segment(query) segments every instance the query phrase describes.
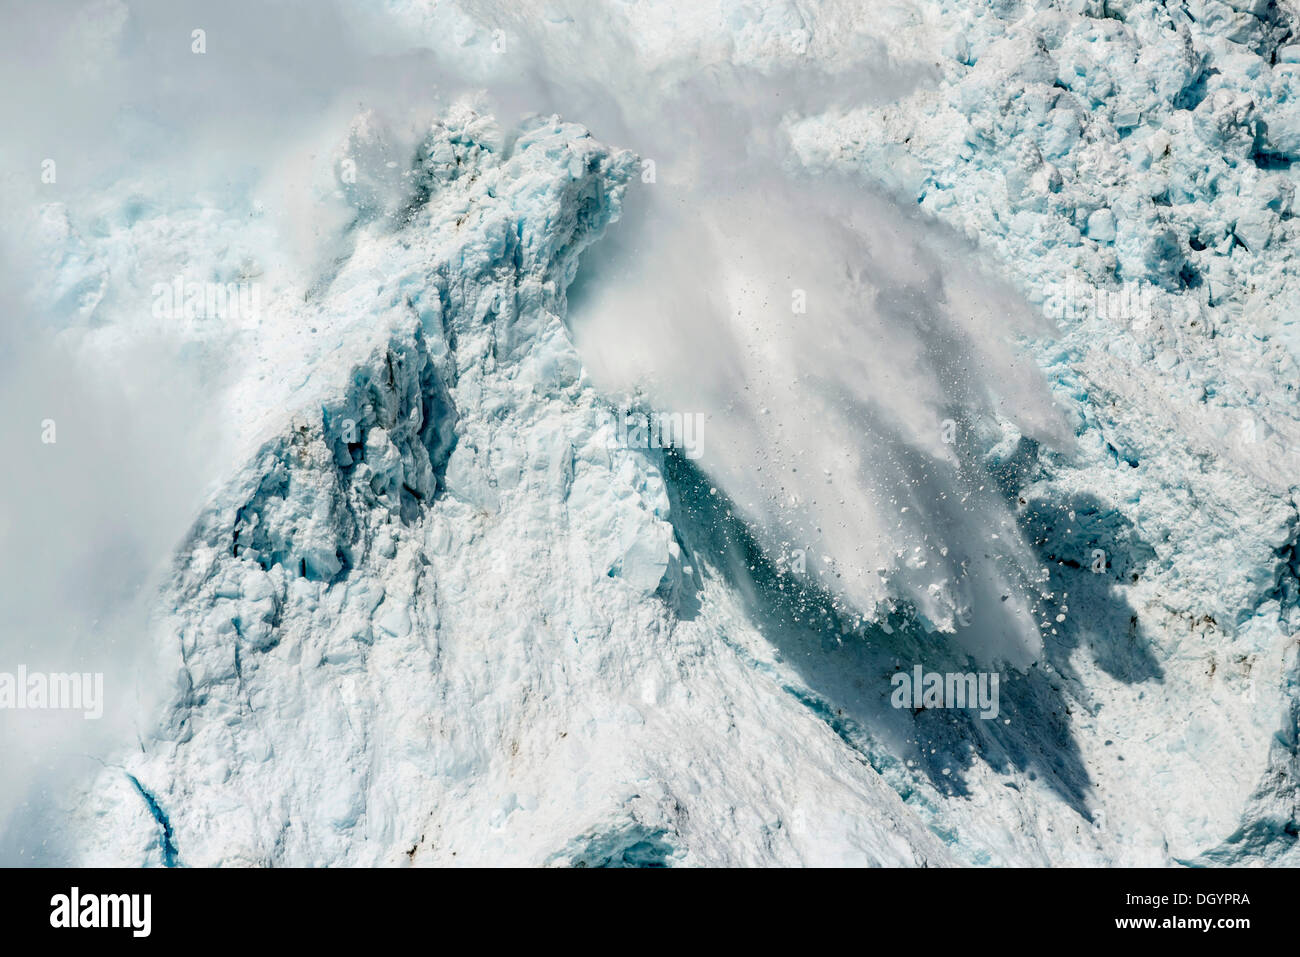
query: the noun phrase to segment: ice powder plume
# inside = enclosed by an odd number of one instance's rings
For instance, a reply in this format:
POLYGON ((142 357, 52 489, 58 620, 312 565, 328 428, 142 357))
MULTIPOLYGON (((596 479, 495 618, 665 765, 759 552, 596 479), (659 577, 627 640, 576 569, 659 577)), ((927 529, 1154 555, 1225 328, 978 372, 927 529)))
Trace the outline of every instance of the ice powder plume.
POLYGON ((703 469, 734 502, 778 564, 798 552, 810 572, 861 616, 878 617, 897 599, 914 604, 928 628, 957 634, 970 651, 1025 662, 1037 651, 1038 631, 1031 610, 1039 570, 981 456, 995 445, 1026 439, 1063 446, 1070 439, 1035 367, 1018 353, 1017 338, 1044 325, 1015 294, 982 276, 971 248, 859 187, 797 181, 771 166, 760 176, 736 160, 731 189, 723 193, 671 181, 641 188, 623 230, 594 256, 593 274, 573 298, 578 342, 598 384, 613 394, 640 389, 654 407, 705 416, 703 469))

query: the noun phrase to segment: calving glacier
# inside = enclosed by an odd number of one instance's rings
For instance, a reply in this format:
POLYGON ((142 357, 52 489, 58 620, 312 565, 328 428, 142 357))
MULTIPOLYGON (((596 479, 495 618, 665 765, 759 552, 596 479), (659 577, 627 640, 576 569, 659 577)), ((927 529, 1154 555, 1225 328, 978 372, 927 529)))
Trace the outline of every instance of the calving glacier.
POLYGON ((799 862, 823 853, 844 861, 917 863, 949 860, 950 852, 909 812, 896 790, 794 693, 735 643, 760 641, 751 611, 736 606, 675 527, 663 448, 621 441, 608 403, 591 388, 561 318, 579 254, 618 214, 636 157, 600 146, 578 127, 546 119, 503 134, 482 117, 464 112, 440 124, 419 149, 411 188, 422 204, 362 232, 322 298, 305 305, 329 355, 291 395, 295 410, 209 505, 182 548, 160 626, 177 686, 150 745, 101 775, 84 810, 122 822, 109 841, 99 833, 82 849, 87 861, 178 864, 483 863, 651 864, 799 862))
MULTIPOLYGON (((12 492, 45 521, 65 508, 85 562, 53 546, 34 564, 5 547, 13 626, 0 673, 96 675, 95 721, 59 727, 57 706, 20 715, 33 756, 12 793, 0 791, 4 860, 108 866, 1113 866, 1296 865, 1300 601, 1295 224, 1300 12, 1289 3, 905 0, 901 2, 493 3, 402 1, 373 8, 339 3, 311 30, 268 13, 259 42, 285 42, 299 79, 247 88, 210 26, 203 53, 186 42, 145 80, 130 65, 171 43, 171 27, 130 3, 89 4, 65 28, 83 69, 54 82, 111 151, 12 189, 0 303, 14 312, 11 447, 35 450, 12 492), (92 126, 111 102, 116 126, 92 126)), ((61 152, 42 123, 16 115, 15 141, 61 152)), ((0 526, 17 543, 49 532, 18 513, 0 526)))

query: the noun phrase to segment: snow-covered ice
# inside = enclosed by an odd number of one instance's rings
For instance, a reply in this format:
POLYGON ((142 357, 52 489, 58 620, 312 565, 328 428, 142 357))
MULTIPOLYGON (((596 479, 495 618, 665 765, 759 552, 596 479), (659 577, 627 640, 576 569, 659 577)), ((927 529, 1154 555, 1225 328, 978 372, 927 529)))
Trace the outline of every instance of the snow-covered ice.
MULTIPOLYGON (((23 247, 22 299, 73 368, 125 368, 144 343, 166 342, 161 361, 201 373, 199 421, 218 422, 203 468, 210 485, 152 590, 135 721, 74 771, 55 808, 22 813, 1 847, 27 858, 128 865, 908 865, 1297 863, 1297 363, 1294 162, 1300 155, 1300 64, 1292 3, 1059 1, 440 3, 412 1, 338 11, 356 55, 429 57, 439 82, 418 109, 370 76, 362 109, 345 84, 317 127, 264 147, 268 162, 196 197, 162 174, 108 162, 95 189, 33 196, 5 213, 7 240, 23 247), (913 669, 1000 672, 999 714, 891 706, 891 675, 913 669), (258 286, 257 314, 212 319, 148 308, 173 278, 258 286), (627 410, 700 417, 699 457, 627 440, 627 410)), ((116 26, 87 70, 131 44, 130 5, 103 2, 83 15, 116 26)))

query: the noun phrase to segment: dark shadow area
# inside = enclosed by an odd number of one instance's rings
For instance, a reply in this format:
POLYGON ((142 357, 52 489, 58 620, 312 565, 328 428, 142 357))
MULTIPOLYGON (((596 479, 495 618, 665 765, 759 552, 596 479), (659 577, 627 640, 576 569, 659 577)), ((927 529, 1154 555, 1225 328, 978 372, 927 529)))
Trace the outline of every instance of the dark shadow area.
POLYGON ((1139 537, 1128 519, 1092 495, 1082 494, 1059 501, 1031 499, 1021 508, 1021 526, 1027 539, 1036 547, 1052 578, 1045 589, 1057 598, 1045 605, 1052 626, 1044 636, 1046 656, 1053 666, 1070 679, 1078 678, 1069 661, 1077 647, 1086 646, 1097 665, 1110 676, 1129 684, 1162 679, 1164 674, 1140 629, 1138 615, 1123 597, 1122 585, 1138 581, 1143 567, 1156 553, 1139 537))
MULTIPOLYGON (((1098 666, 1110 676, 1130 684, 1163 679, 1163 672, 1140 630, 1138 616, 1123 594, 1122 587, 1138 582, 1147 563, 1156 556, 1154 548, 1139 536, 1132 522, 1124 514, 1090 493, 1054 497, 1037 457, 1038 444, 1023 437, 1011 454, 988 469, 1004 498, 1016 509, 1018 525, 1026 541, 1034 548, 1051 578, 1040 589, 1051 598, 1041 599, 1045 659, 1067 679, 1078 679, 1069 659, 1078 646, 1085 646, 1098 666)), ((1114 450, 1116 467, 1137 467, 1137 460, 1114 450)))
MULTIPOLYGON (((682 617, 694 617, 698 608, 699 575, 716 574, 743 600, 745 614, 770 643, 777 659, 795 668, 805 686, 786 688, 873 767, 908 804, 925 806, 930 799, 916 787, 918 772, 944 797, 968 796, 966 773, 978 760, 1003 773, 1017 768, 1033 780, 1040 777, 1086 820, 1092 821, 1086 802, 1091 781, 1069 727, 1078 693, 1066 695, 1066 684, 1076 679, 1067 659, 1078 644, 1087 644, 1115 677, 1131 682, 1159 676, 1159 670, 1138 636, 1130 633, 1131 608, 1110 589, 1116 578, 1072 568, 1047 556, 1059 538, 1046 501, 1026 511, 1026 522, 1047 539, 1042 554, 1057 570, 1050 588, 1057 597, 1068 591, 1078 625, 1069 615, 1046 644, 1046 658, 1023 674, 1007 669, 1001 672, 998 716, 982 720, 977 709, 893 707, 891 677, 920 663, 927 672, 974 672, 980 669, 945 636, 928 634, 905 605, 882 622, 866 623, 818 580, 811 569, 804 575, 775 565, 764 553, 727 498, 687 459, 668 451, 663 462, 677 535, 695 573, 676 580, 664 593, 682 617), (1106 640, 1124 642, 1123 651, 1106 648, 1106 640)), ((1077 501, 1058 506, 1065 513, 1103 515, 1097 503, 1077 501)), ((1127 561, 1113 571, 1122 574, 1131 565, 1127 561)), ((940 838, 956 839, 936 826, 940 838)), ((1116 549, 1114 536, 1103 540, 1116 549)))

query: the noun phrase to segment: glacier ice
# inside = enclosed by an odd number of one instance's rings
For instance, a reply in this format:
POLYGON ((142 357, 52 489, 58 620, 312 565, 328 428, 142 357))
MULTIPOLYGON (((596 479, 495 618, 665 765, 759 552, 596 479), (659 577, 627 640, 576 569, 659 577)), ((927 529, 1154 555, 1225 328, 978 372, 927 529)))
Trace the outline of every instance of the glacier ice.
POLYGON ((23 223, 39 297, 80 361, 103 361, 157 330, 157 317, 127 305, 175 275, 264 280, 256 327, 189 329, 184 354, 214 372, 210 392, 233 434, 215 487, 177 550, 152 618, 160 702, 51 817, 60 853, 76 863, 162 865, 1202 864, 1295 862, 1297 759, 1296 287, 1293 162, 1300 147, 1291 4, 907 1, 866 12, 850 2, 525 4, 514 18, 475 4, 409 2, 345 15, 375 49, 431 51, 466 84, 493 92, 449 101, 417 138, 375 109, 357 114, 301 187, 333 217, 296 260, 256 188, 186 203, 149 184, 124 180, 96 204, 44 203, 23 223), (1002 667, 999 720, 889 706, 890 674, 922 662, 930 670, 1002 667), (702 457, 625 442, 614 415, 631 395, 642 407, 704 415, 702 457), (790 310, 791 289, 807 291, 808 312, 790 310))

